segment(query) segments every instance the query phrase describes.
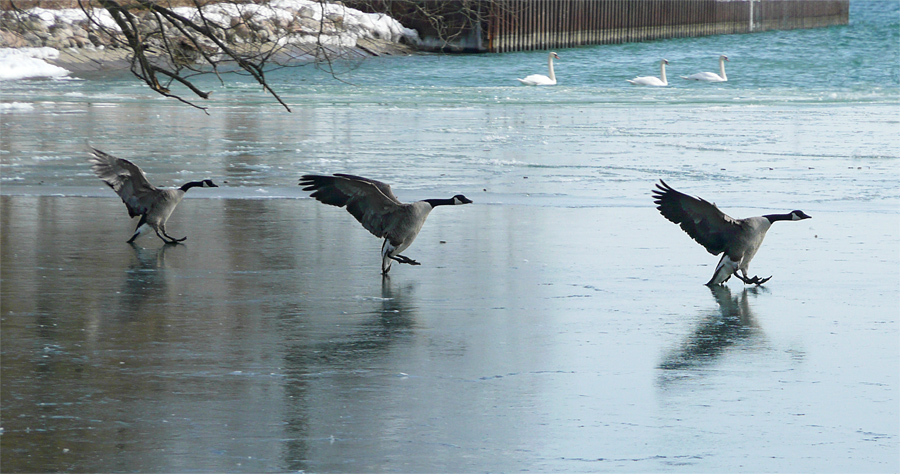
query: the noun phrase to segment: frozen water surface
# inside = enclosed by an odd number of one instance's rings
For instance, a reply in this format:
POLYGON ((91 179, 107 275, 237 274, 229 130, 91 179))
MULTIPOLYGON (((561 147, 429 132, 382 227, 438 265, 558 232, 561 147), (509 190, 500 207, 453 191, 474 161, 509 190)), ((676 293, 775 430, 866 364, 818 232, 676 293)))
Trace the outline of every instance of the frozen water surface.
POLYGON ((390 280, 379 277, 378 242, 346 216, 309 200, 188 199, 171 220, 172 233, 190 235, 185 245, 163 246, 146 236, 135 249, 124 243, 131 228, 116 216, 122 205, 110 198, 3 197, 4 463, 14 468, 165 471, 202 470, 423 471, 443 470, 692 471, 750 470, 889 471, 896 467, 897 411, 897 214, 815 211, 812 220, 775 226, 753 268, 774 279, 763 288, 705 288, 715 260, 648 207, 473 206, 437 210, 409 253, 424 265, 395 267, 390 280))
POLYGON ((2 327, 2 471, 401 472, 621 471, 632 472, 898 472, 898 376, 900 372, 900 225, 897 6, 894 2, 854 2, 849 27, 560 50, 560 87, 542 89, 517 87, 513 79, 541 67, 546 53, 373 59, 350 73, 355 84, 339 84, 312 69, 285 70, 273 76, 295 110, 287 115, 250 84, 230 85, 214 94, 210 116, 151 95, 130 77, 106 74, 63 81, 4 82, 0 127, 0 323, 2 327), (422 266, 395 265, 388 280, 379 275, 379 243, 343 210, 315 203, 296 184, 301 173, 349 172, 386 180, 403 200, 466 194, 474 205, 436 209, 407 254, 422 266), (773 225, 750 273, 774 278, 760 289, 734 281, 714 290, 705 287, 717 260, 654 210, 649 191, 660 177, 680 191, 704 197, 735 217, 803 209, 813 219, 773 225), (189 237, 184 245, 164 246, 151 234, 127 245, 134 225, 118 198, 89 172, 84 142, 137 163, 161 186, 210 177, 221 187, 192 190, 168 222, 169 234, 189 237), (711 69, 721 51, 730 55, 728 84, 677 83, 664 90, 634 88, 624 81, 666 56, 675 75, 711 69))

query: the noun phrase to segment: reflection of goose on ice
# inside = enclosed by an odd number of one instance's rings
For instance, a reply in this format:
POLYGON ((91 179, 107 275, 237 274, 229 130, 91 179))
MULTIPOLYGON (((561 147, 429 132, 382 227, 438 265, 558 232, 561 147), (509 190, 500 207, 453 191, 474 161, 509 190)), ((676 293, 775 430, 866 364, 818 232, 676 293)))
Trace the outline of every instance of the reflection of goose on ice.
POLYGON ((158 248, 143 248, 132 244, 135 259, 125 271, 122 289, 118 292, 116 307, 127 309, 127 311, 118 311, 119 315, 131 315, 135 318, 139 315, 150 317, 164 317, 166 313, 157 310, 145 311, 144 308, 156 307, 170 290, 169 279, 166 273, 166 254, 171 251, 178 252, 179 247, 171 245, 164 245, 158 248))
POLYGON ((381 297, 371 296, 361 298, 358 312, 335 328, 335 332, 325 337, 312 337, 293 326, 287 331, 297 331, 291 336, 307 342, 294 346, 291 352, 289 365, 324 365, 333 370, 358 370, 365 361, 370 361, 374 355, 388 353, 398 345, 413 341, 412 332, 416 325, 417 315, 415 288, 413 284, 393 285, 389 276, 385 275, 382 279, 381 297))
POLYGON ((719 307, 719 311, 706 316, 703 321, 681 345, 678 349, 667 355, 658 367, 662 369, 681 369, 710 363, 720 356, 730 347, 753 338, 757 338, 762 336, 751 310, 748 299, 748 292, 758 293, 759 288, 744 289, 739 296, 732 297, 729 287, 716 285, 709 288, 719 307))

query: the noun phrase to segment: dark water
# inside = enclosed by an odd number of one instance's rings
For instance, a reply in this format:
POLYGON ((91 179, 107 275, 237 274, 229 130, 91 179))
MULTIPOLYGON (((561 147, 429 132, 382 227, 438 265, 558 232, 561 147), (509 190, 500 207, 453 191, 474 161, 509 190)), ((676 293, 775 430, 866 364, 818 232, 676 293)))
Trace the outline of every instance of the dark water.
POLYGON ((557 88, 519 88, 513 79, 545 68, 545 53, 372 59, 351 72, 352 84, 338 83, 309 67, 274 74, 295 112, 287 115, 249 83, 218 86, 209 116, 154 96, 125 75, 95 75, 76 80, 3 83, 0 152, 1 471, 283 472, 596 471, 661 472, 895 472, 899 471, 900 249, 898 5, 894 2, 852 2, 851 26, 561 50, 557 88), (295 183, 307 172, 351 172, 389 181, 403 201, 465 193, 475 204, 436 210, 407 254, 422 266, 395 266, 388 281, 379 277, 379 243, 342 210, 311 202, 295 183), (735 217, 802 209, 814 219, 775 224, 750 271, 773 279, 763 287, 705 288, 717 260, 656 212, 648 193, 660 177, 682 191, 705 197, 735 217), (164 246, 152 235, 126 245, 134 226, 118 198, 92 175, 85 161, 84 141, 140 164, 154 183, 167 186, 210 176, 222 187, 192 190, 168 223, 170 234, 189 237, 184 245, 164 246), (684 84, 653 90, 630 87, 624 79, 653 72, 660 56, 671 60, 670 76, 713 69, 718 53, 729 54, 728 84, 684 84))

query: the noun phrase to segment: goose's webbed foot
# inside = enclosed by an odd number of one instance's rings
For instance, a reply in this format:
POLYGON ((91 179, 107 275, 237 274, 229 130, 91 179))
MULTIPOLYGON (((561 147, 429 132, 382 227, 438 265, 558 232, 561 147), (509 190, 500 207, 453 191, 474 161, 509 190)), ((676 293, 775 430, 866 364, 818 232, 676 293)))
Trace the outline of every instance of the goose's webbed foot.
POLYGON ((758 286, 763 284, 768 281, 773 277, 771 276, 761 279, 757 276, 756 276, 751 280, 755 280, 754 283, 758 286))
POLYGON ((768 281, 772 278, 772 276, 764 278, 759 278, 761 277, 756 276, 749 278, 745 276, 742 276, 735 272, 735 276, 742 280, 746 284, 754 284, 758 286, 763 284, 768 281))
POLYGON ((390 257, 392 259, 400 263, 408 264, 413 265, 420 265, 420 263, 414 260, 402 255, 399 255, 390 257))

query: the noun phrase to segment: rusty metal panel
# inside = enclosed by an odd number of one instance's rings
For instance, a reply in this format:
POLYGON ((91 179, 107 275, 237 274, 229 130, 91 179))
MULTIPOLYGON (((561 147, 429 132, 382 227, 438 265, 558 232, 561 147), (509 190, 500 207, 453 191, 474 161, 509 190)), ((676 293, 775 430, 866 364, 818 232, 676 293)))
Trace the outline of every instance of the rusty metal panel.
POLYGON ((544 50, 590 44, 616 43, 688 36, 741 33, 774 29, 808 28, 844 24, 849 22, 849 0, 343 0, 345 5, 367 11, 389 13, 406 26, 416 29, 423 38, 432 38, 437 45, 448 38, 460 44, 447 43, 434 49, 448 51, 482 51, 501 52, 539 49, 544 50))

